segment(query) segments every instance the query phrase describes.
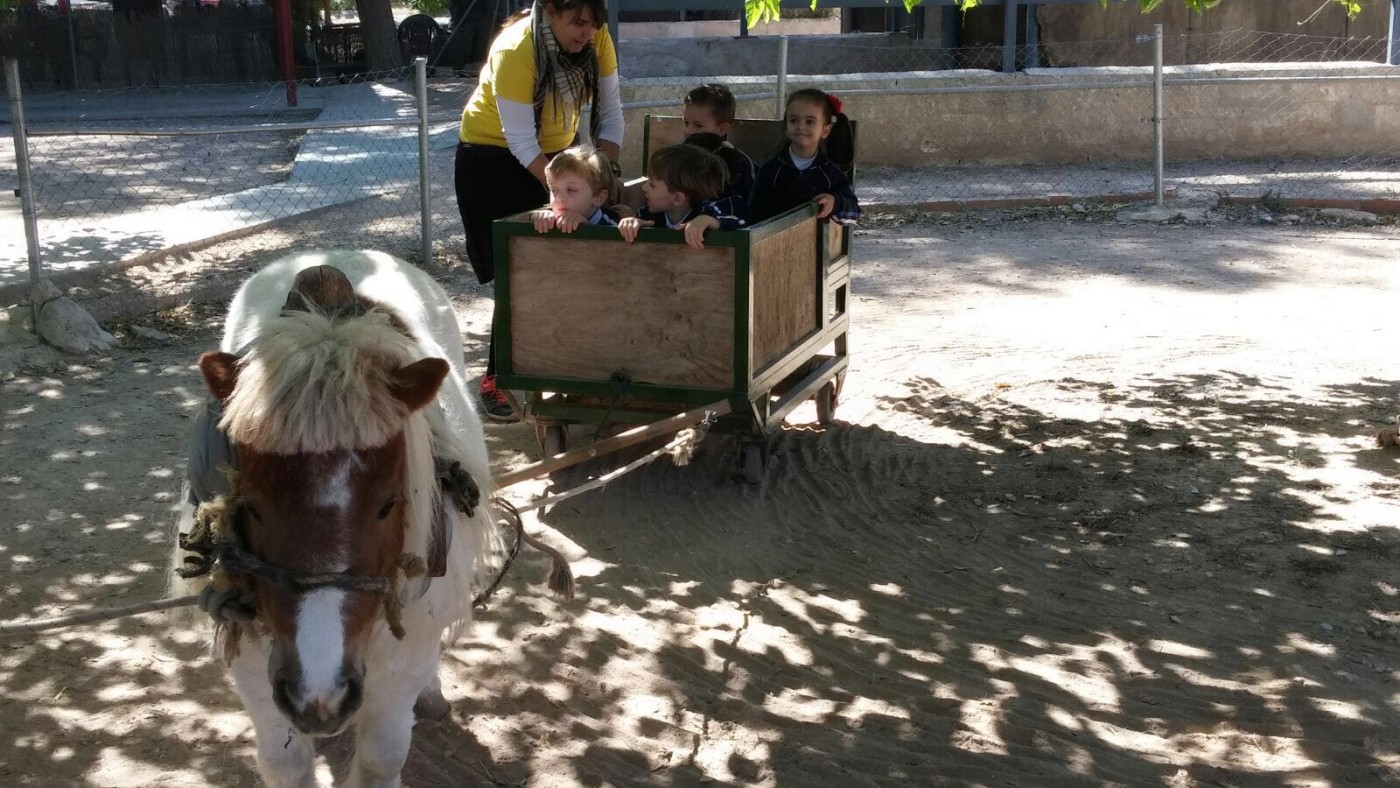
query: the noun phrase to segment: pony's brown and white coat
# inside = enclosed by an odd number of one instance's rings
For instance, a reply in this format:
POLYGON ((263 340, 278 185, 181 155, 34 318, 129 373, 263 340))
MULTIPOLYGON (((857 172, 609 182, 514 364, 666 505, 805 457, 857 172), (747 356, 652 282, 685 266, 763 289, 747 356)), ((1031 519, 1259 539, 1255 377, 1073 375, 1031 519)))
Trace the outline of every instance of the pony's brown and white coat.
MULTIPOLYGON (((476 480, 484 503, 494 492, 480 419, 467 392, 461 342, 451 301, 433 279, 407 263, 375 252, 335 251, 297 254, 272 263, 245 282, 231 304, 221 350, 241 356, 234 391, 226 398, 221 425, 234 441, 269 455, 370 450, 404 434, 404 554, 427 556, 440 494, 434 472, 434 456, 457 462, 476 480), (326 264, 344 272, 361 298, 380 306, 359 317, 333 319, 319 313, 283 313, 288 291, 300 270, 326 264), (391 393, 393 371, 425 358, 446 359, 450 368, 433 402, 413 413, 391 393)), ((444 507, 452 533, 445 577, 433 580, 421 596, 405 596, 401 619, 407 634, 402 641, 395 639, 382 619, 375 624, 365 654, 365 701, 358 718, 357 775, 387 782, 403 764, 412 725, 412 704, 418 693, 434 683, 441 638, 454 636, 470 618, 472 597, 487 556, 500 549, 490 507, 484 504, 469 518, 451 506, 444 507)), ((274 706, 267 664, 268 635, 253 627, 229 667, 258 732, 259 768, 269 785, 300 784, 308 778, 313 749, 307 736, 288 736, 287 723, 274 706)), ((174 579, 178 593, 190 593, 204 582, 174 579)), ((179 526, 186 533, 193 522, 193 509, 187 505, 179 526)), ((333 471, 318 494, 335 498, 333 471)))

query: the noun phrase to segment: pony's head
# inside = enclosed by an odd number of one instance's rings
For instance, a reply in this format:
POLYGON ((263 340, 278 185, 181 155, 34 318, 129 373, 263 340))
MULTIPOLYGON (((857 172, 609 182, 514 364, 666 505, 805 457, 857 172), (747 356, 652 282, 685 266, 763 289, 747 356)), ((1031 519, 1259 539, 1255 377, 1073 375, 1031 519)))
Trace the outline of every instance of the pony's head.
POLYGON ((362 701, 365 652, 384 608, 384 594, 346 581, 396 578, 404 555, 425 555, 435 491, 427 425, 419 411, 433 401, 450 365, 440 358, 417 359, 412 341, 394 327, 387 314, 373 310, 363 316, 337 320, 312 312, 287 312, 266 322, 241 357, 225 353, 205 353, 198 362, 207 387, 225 408, 220 424, 238 450, 239 472, 228 525, 243 550, 268 571, 251 573, 259 623, 272 639, 268 668, 275 703, 298 730, 311 735, 331 735, 343 729, 362 701))

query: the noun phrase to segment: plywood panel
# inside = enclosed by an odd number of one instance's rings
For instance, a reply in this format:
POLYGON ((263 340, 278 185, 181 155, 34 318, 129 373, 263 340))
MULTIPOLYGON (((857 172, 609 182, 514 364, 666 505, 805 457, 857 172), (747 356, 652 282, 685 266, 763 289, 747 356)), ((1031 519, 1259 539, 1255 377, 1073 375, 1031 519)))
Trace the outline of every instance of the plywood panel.
MULTIPOLYGON (((766 161, 779 153, 787 144, 784 122, 776 119, 740 119, 735 120, 728 137, 729 142, 752 159, 756 166, 762 166, 766 161)), ((661 147, 682 142, 685 136, 682 118, 673 116, 651 116, 648 131, 646 157, 661 147)), ((853 162, 844 169, 849 180, 855 184, 855 166, 853 162)), ((857 121, 851 121, 852 144, 858 146, 857 121)))
POLYGON ((626 368, 635 382, 699 388, 733 388, 733 249, 714 247, 696 251, 681 245, 524 236, 510 238, 510 285, 511 373, 607 382, 614 371, 626 368))
POLYGON ((833 260, 838 259, 847 253, 845 226, 835 221, 827 221, 822 223, 822 230, 825 234, 824 253, 824 262, 829 264, 833 260))
MULTIPOLYGON (((767 119, 741 119, 734 120, 728 139, 733 146, 746 154, 759 166, 778 152, 786 142, 784 126, 782 121, 767 119)), ((671 116, 652 116, 648 133, 648 147, 647 156, 662 147, 683 142, 685 135, 682 118, 671 116)))
POLYGON ((751 265, 753 270, 752 319, 752 341, 754 372, 775 359, 817 328, 817 220, 807 220, 754 244, 751 253, 751 265))

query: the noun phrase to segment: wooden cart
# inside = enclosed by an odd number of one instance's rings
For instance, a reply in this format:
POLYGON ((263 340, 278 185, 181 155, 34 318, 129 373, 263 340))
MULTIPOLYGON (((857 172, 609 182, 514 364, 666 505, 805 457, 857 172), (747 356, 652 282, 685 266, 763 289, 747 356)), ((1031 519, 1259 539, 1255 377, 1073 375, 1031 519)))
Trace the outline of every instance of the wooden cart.
POLYGON ((777 431, 787 413, 814 396, 819 420, 827 424, 834 416, 848 359, 851 227, 816 218, 816 207, 807 205, 740 231, 706 233, 705 250, 687 248, 679 232, 643 229, 634 245, 622 241, 616 228, 585 226, 570 234, 535 232, 526 215, 500 220, 494 226, 497 301, 495 331, 498 386, 530 393, 524 409, 535 421, 537 437, 546 457, 567 450, 567 424, 649 424, 708 403, 726 402, 729 407, 716 426, 743 433, 738 467, 747 483, 760 481, 768 437, 777 431))

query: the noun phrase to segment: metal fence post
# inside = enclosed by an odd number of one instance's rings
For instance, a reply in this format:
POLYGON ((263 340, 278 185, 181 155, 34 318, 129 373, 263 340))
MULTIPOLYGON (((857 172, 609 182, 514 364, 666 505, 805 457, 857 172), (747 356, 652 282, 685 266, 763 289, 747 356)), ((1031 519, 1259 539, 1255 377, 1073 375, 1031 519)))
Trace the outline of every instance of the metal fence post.
POLYGON ((1004 0, 1002 63, 1002 73, 1015 73, 1017 69, 1017 47, 1018 21, 1017 16, 1019 0, 1004 0))
POLYGON ((776 118, 782 120, 785 114, 786 107, 785 103, 788 63, 788 35, 780 35, 778 39, 778 62, 776 90, 776 118))
POLYGON ((1394 66, 1400 66, 1400 0, 1390 0, 1390 19, 1387 50, 1387 63, 1394 66))
POLYGON ((23 224, 27 247, 30 287, 38 285, 42 275, 36 216, 29 163, 29 153, 21 92, 18 60, 14 58, 5 58, 4 65, 6 87, 9 98, 11 123, 15 152, 23 224))
POLYGON ((66 13, 69 44, 71 73, 73 81, 72 89, 77 90, 79 86, 78 81, 79 75, 74 16, 74 10, 70 2, 68 5, 66 13))
POLYGON ((419 184, 420 204, 420 235, 422 264, 426 266, 432 262, 432 233, 431 202, 428 151, 429 153, 429 133, 427 99, 427 61, 423 56, 414 59, 415 91, 419 119, 418 132, 419 184))
POLYGON ((1154 194, 1155 204, 1160 207, 1164 205, 1164 144, 1163 113, 1164 109, 1163 58, 1163 25, 1155 23, 1153 33, 1153 135, 1154 157, 1154 194))
POLYGON ((620 29, 620 7, 622 4, 622 0, 615 0, 607 6, 607 25, 609 29, 609 34, 615 47, 619 41, 620 29))

